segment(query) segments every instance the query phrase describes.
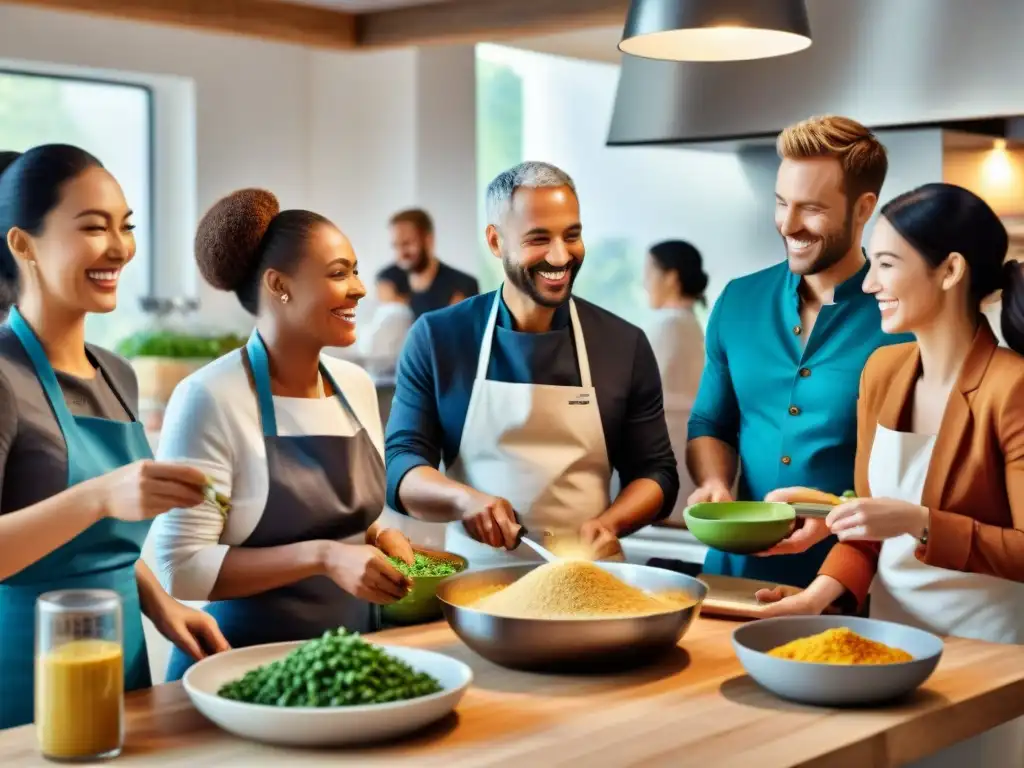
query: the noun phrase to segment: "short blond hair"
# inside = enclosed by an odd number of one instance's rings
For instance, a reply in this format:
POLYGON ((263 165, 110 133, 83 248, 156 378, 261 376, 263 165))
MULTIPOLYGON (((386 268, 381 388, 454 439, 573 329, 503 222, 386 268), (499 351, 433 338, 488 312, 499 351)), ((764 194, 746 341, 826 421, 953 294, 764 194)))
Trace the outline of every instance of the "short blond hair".
POLYGON ((777 152, 781 158, 795 160, 819 157, 832 157, 838 160, 842 168, 845 190, 851 204, 863 194, 868 193, 879 195, 887 173, 888 166, 886 149, 870 130, 860 123, 850 118, 832 115, 812 117, 789 126, 780 133, 777 140, 777 152))

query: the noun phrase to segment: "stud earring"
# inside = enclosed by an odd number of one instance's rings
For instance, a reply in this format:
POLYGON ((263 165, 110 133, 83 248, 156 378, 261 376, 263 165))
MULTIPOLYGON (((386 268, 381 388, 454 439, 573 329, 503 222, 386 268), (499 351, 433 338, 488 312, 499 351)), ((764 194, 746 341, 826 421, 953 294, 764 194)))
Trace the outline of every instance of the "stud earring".
POLYGON ((281 295, 280 299, 282 303, 288 303, 288 302, 290 298, 288 294, 286 293, 285 293, 281 295))

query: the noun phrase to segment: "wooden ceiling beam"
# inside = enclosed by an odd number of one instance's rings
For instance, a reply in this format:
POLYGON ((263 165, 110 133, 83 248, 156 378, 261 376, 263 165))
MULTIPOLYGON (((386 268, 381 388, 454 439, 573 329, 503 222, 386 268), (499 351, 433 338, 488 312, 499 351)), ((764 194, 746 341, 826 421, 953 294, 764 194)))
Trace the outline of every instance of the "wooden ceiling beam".
POLYGON ((356 18, 356 37, 359 48, 395 47, 492 41, 603 26, 623 26, 630 0, 448 0, 444 2, 358 14, 356 18))
POLYGON ((68 11, 210 31, 258 37, 263 39, 325 48, 350 49, 356 47, 356 15, 318 7, 263 0, 6 0, 11 3, 59 11, 68 11))

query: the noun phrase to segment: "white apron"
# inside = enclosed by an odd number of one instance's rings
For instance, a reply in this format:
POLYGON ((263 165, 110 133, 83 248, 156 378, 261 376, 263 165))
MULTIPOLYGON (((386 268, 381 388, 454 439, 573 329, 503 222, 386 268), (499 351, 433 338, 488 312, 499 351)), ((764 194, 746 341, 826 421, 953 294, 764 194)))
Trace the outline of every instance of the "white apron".
MULTIPOLYGON (((485 329, 457 459, 446 471, 446 475, 479 491, 507 499, 534 541, 543 542, 545 533, 575 535, 582 524, 604 513, 609 505, 611 471, 585 344, 575 305, 570 298, 569 308, 581 382, 581 387, 511 383, 486 380, 501 293, 499 287, 485 329)), ((527 545, 512 551, 493 548, 470 538, 460 520, 447 525, 446 549, 467 558, 472 569, 540 560, 527 545)))
MULTIPOLYGON (((999 643, 1024 644, 1024 585, 994 577, 954 571, 923 564, 915 557, 918 541, 906 534, 883 542, 876 577, 872 583, 870 615, 874 618, 918 627, 935 633, 999 643)), ((871 495, 920 504, 935 442, 935 436, 896 432, 877 425, 868 470, 871 495)), ((1024 721, 1024 717, 997 727, 913 764, 912 768, 1020 768, 1024 765, 1024 721)))

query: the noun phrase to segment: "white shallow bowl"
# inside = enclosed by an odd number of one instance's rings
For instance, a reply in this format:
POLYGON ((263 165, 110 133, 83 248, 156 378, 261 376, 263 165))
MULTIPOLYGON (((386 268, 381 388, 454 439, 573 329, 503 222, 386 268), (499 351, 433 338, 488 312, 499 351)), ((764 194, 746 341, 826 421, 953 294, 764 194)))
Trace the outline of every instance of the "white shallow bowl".
POLYGON ((443 718, 455 709, 473 679, 472 671, 466 664, 441 654, 420 649, 383 645, 378 645, 392 656, 405 662, 417 671, 432 675, 443 688, 440 692, 411 700, 372 705, 337 707, 283 707, 239 702, 219 697, 217 692, 223 684, 239 678, 252 669, 282 658, 304 643, 300 641, 262 645, 219 653, 197 663, 185 673, 183 685, 194 705, 202 714, 224 730, 247 739, 279 745, 310 747, 347 745, 382 741, 411 733, 443 718))
POLYGON ((732 641, 735 653, 747 673, 761 686, 779 697, 806 704, 835 707, 880 704, 911 693, 930 677, 941 658, 944 643, 938 636, 923 630, 895 623, 864 618, 835 616, 794 616, 760 620, 741 626, 734 631, 732 641), (845 627, 864 637, 906 651, 914 658, 908 662, 880 665, 840 665, 794 661, 768 656, 767 651, 799 638, 812 636, 836 627, 845 627))

